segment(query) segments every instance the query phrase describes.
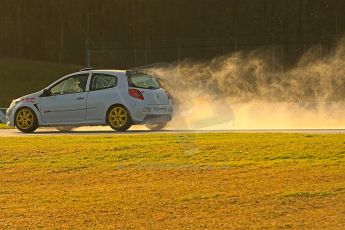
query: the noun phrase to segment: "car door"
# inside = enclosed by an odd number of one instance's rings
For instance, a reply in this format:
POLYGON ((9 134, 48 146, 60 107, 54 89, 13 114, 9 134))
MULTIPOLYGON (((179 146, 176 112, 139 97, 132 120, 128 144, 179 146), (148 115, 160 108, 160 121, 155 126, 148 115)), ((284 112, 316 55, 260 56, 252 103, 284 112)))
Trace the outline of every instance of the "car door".
POLYGON ((62 80, 54 85, 48 89, 48 95, 42 96, 40 98, 40 110, 42 119, 44 123, 48 124, 71 123, 76 122, 80 122, 85 120, 86 112, 86 106, 87 94, 86 90, 88 82, 89 73, 81 74, 73 75, 62 80))
POLYGON ((120 101, 118 90, 116 89, 118 80, 117 76, 109 74, 101 73, 93 73, 91 78, 88 97, 87 102, 87 121, 104 121, 106 114, 105 114, 109 104, 113 104, 120 101))

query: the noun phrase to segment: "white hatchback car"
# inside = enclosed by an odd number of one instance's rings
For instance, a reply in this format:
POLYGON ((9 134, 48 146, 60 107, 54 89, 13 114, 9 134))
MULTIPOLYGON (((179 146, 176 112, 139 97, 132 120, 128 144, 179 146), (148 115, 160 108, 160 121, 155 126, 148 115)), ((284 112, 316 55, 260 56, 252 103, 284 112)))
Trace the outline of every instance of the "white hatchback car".
POLYGON ((54 127, 63 127, 97 125, 108 125, 115 130, 120 131, 124 131, 136 124, 144 124, 149 128, 155 130, 163 128, 172 118, 173 110, 167 91, 161 88, 157 80, 150 74, 146 71, 135 71, 105 70, 83 69, 78 72, 66 76, 56 81, 43 90, 35 93, 24 96, 13 101, 6 112, 9 126, 14 126, 22 132, 33 132, 39 127, 53 126, 54 127))

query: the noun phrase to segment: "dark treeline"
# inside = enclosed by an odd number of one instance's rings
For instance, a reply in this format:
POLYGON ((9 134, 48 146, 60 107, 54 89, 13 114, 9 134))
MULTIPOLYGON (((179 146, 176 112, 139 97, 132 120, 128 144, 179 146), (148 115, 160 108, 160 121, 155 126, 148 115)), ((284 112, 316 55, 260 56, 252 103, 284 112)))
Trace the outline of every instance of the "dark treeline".
MULTIPOLYGON (((124 61, 118 61, 122 58, 114 58, 114 65, 124 67, 158 61, 170 61, 188 57, 197 59, 215 56, 228 52, 243 50, 250 50, 265 46, 280 46, 288 54, 284 56, 293 62, 300 54, 313 45, 321 44, 325 47, 332 47, 345 31, 345 0, 339 0, 96 0, 0 0, 1 13, 0 18, 0 56, 55 61, 65 63, 85 64, 87 56, 106 52, 130 52, 124 54, 124 61)), ((104 56, 99 65, 106 65, 113 56, 104 56)))

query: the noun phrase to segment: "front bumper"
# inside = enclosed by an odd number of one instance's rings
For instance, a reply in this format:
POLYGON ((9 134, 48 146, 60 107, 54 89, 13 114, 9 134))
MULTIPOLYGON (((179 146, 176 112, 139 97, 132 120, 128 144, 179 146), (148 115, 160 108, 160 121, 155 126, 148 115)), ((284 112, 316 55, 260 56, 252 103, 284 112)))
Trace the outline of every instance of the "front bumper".
POLYGON ((13 112, 14 108, 9 108, 6 110, 6 114, 7 124, 8 126, 12 127, 16 126, 14 124, 14 116, 13 112))

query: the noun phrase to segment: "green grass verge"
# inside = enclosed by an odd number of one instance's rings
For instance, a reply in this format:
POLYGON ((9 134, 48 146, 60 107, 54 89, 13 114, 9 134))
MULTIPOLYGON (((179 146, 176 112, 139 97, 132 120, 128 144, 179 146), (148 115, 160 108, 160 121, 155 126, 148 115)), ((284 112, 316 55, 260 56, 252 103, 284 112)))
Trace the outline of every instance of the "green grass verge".
POLYGON ((345 154, 345 148, 344 135, 274 134, 218 134, 167 134, 133 135, 99 136, 46 137, 6 138, 0 138, 0 159, 3 167, 18 165, 17 166, 59 168, 90 167, 130 167, 134 166, 147 167, 206 166, 220 167, 225 166, 260 165, 302 164, 311 165, 323 164, 327 165, 336 164, 344 164, 345 154))
POLYGON ((0 129, 9 129, 12 127, 9 127, 5 124, 4 123, 0 123, 0 129))
POLYGON ((18 59, 0 58, 0 77, 1 81, 0 88, 0 107, 6 107, 10 105, 11 100, 27 94, 35 92, 42 89, 51 83, 64 75, 73 72, 81 68, 78 66, 36 61, 22 59, 18 59))

